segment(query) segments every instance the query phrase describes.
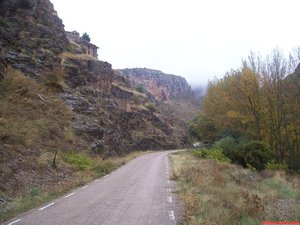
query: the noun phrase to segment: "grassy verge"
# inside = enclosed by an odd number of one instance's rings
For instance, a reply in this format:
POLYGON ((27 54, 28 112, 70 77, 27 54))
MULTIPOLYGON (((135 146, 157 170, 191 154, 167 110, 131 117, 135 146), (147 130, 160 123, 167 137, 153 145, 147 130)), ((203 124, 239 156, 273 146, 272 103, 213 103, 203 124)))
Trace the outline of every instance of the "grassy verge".
MULTIPOLYGON (((144 152, 135 152, 122 157, 116 157, 105 160, 103 160, 100 158, 92 158, 89 156, 82 153, 68 152, 60 152, 58 160, 58 167, 68 168, 74 170, 72 178, 63 183, 64 184, 59 183, 54 187, 43 188, 39 187, 33 187, 26 195, 22 195, 18 196, 10 201, 6 208, 4 212, 0 212, 0 222, 5 221, 23 212, 27 211, 40 205, 46 202, 50 201, 59 197, 65 194, 71 190, 79 186, 86 184, 94 179, 99 178, 115 170, 125 164, 129 161, 146 153, 144 152)), ((52 157, 49 157, 48 161, 51 160, 52 157)))
POLYGON ((263 171, 259 173, 244 169, 238 166, 225 162, 221 162, 211 159, 201 159, 190 152, 171 154, 174 173, 174 178, 178 181, 180 189, 179 193, 186 207, 186 215, 183 224, 195 225, 198 224, 217 224, 228 225, 235 224, 252 225, 261 224, 261 221, 300 221, 300 180, 299 176, 288 176, 281 172, 263 171))

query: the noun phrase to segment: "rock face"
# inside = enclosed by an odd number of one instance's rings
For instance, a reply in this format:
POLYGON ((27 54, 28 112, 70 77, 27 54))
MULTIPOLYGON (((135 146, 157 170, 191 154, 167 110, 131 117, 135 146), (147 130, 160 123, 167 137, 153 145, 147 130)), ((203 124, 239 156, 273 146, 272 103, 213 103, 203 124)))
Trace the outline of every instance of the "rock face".
POLYGON ((127 82, 123 83, 121 78, 112 69, 109 74, 113 73, 110 92, 100 84, 106 82, 101 80, 93 82, 79 82, 75 89, 67 93, 61 93, 61 96, 73 112, 73 125, 75 133, 81 140, 81 149, 87 149, 92 154, 99 154, 104 158, 109 156, 120 155, 137 150, 152 150, 173 149, 186 146, 189 142, 185 131, 182 130, 178 131, 172 120, 162 115, 160 111, 154 112, 145 107, 149 101, 148 97, 130 89, 127 82))
POLYGON ((106 62, 97 61, 93 60, 88 60, 69 58, 63 60, 62 65, 67 75, 66 80, 70 87, 74 88, 79 86, 88 85, 90 84, 102 89, 107 90, 105 91, 110 92, 111 88, 112 78, 113 72, 110 64, 106 62))
POLYGON ((179 76, 174 75, 166 74, 158 70, 149 69, 143 68, 136 68, 132 69, 127 69, 119 70, 122 74, 130 80, 133 87, 143 86, 147 91, 153 95, 158 102, 163 102, 178 99, 186 99, 195 97, 193 92, 192 92, 191 88, 184 78, 179 76))
POLYGON ((190 88, 184 79, 177 76, 167 75, 155 70, 143 70, 135 77, 113 70, 109 63, 99 61, 81 52, 71 52, 68 47, 70 44, 65 35, 64 27, 53 8, 49 0, 0 0, 0 155, 0 212, 7 204, 3 194, 14 197, 19 194, 28 194, 32 188, 39 187, 42 191, 48 187, 56 187, 61 181, 68 182, 65 177, 71 177, 74 171, 72 166, 65 165, 60 154, 65 151, 72 151, 105 158, 140 150, 158 150, 182 148, 187 147, 190 143, 188 136, 185 122, 190 119, 192 114, 187 115, 174 109, 181 107, 182 103, 176 103, 175 99, 184 99, 192 94, 190 88), (58 158, 60 162, 55 175, 51 169, 51 165, 55 151, 59 151, 58 158), (145 78, 147 91, 143 93, 135 89, 137 85, 144 83, 145 78), (157 103, 173 100, 169 106, 163 107, 157 103), (150 75, 147 79, 144 72, 150 75))
POLYGON ((31 76, 38 77, 42 71, 50 70, 55 66, 59 65, 58 54, 62 52, 67 44, 67 40, 65 34, 64 27, 61 20, 54 9, 52 3, 48 0, 2 0, 0 3, 0 47, 2 50, 2 57, 9 61, 9 64, 14 67, 31 76))

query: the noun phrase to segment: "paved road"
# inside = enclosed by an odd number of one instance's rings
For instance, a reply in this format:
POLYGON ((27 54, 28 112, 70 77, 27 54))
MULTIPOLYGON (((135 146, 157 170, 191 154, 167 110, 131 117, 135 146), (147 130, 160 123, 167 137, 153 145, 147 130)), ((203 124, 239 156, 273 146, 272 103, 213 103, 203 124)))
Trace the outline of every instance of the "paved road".
POLYGON ((167 151, 148 154, 135 159, 111 174, 77 189, 61 198, 45 204, 39 207, 21 215, 4 224, 27 225, 173 225, 177 223, 179 219, 180 208, 173 192, 175 187, 174 182, 169 179, 171 173, 167 156, 172 151, 167 151))

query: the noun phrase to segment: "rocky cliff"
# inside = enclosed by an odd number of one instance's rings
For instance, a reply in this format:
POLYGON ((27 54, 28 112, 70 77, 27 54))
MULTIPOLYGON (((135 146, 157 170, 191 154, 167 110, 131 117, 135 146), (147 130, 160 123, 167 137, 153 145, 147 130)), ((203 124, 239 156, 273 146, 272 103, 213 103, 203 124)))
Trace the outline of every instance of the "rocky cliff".
POLYGON ((158 70, 142 68, 134 68, 132 69, 126 69, 118 70, 122 76, 129 80, 131 88, 144 92, 149 96, 150 101, 152 101, 162 113, 162 115, 171 120, 175 124, 177 125, 177 130, 181 130, 182 132, 186 132, 187 128, 186 127, 187 122, 191 121, 197 114, 198 110, 201 100, 191 88, 190 86, 184 78, 176 75, 166 74, 158 70))
POLYGON ((114 71, 109 63, 96 60, 86 55, 69 50, 70 44, 66 38, 63 25, 49 0, 0 0, 0 7, 0 123, 0 212, 6 205, 6 196, 13 198, 18 194, 27 195, 33 188, 37 187, 42 190, 65 183, 74 176, 74 167, 66 166, 61 157, 61 152, 70 151, 92 156, 106 158, 111 156, 122 155, 139 150, 156 150, 181 148, 189 145, 189 140, 186 132, 185 123, 182 119, 168 113, 157 104, 157 100, 167 100, 188 97, 191 92, 184 79, 154 71, 151 74, 158 79, 149 79, 149 86, 154 95, 135 90, 134 80, 121 76, 119 71, 114 71), (59 166, 55 169, 50 165, 57 151, 59 166))
POLYGON ((149 69, 143 68, 136 68, 132 69, 127 69, 119 70, 123 76, 127 77, 131 82, 133 88, 143 87, 152 95, 153 95, 158 102, 162 102, 179 99, 190 99, 195 97, 195 96, 185 78, 178 76, 164 73, 158 70, 149 69))
POLYGON ((49 0, 2 0, 0 3, 0 47, 2 51, 1 54, 9 63, 13 67, 20 70, 25 73, 35 77, 41 76, 44 71, 51 70, 59 64, 59 59, 56 57, 63 51, 67 44, 67 40, 65 34, 64 27, 53 6, 49 0))

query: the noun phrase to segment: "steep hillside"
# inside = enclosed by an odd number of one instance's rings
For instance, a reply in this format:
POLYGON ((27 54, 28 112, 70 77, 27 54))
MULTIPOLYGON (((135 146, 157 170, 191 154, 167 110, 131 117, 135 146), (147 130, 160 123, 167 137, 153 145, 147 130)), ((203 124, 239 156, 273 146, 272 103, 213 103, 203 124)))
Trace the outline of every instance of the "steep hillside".
MULTIPOLYGON (((35 190, 43 191, 69 184, 74 178, 83 179, 76 167, 70 165, 70 160, 65 160, 65 154, 83 154, 96 158, 107 158, 111 156, 124 155, 132 151, 182 148, 189 145, 185 122, 173 116, 169 116, 156 102, 151 94, 141 92, 133 87, 132 81, 120 75, 120 72, 112 70, 111 65, 76 50, 78 46, 67 39, 62 22, 49 0, 1 0, 0 5, 0 137, 0 213, 6 210, 8 202, 18 196, 29 195, 35 190), (58 162, 55 167, 53 163, 54 158, 58 162)), ((190 89, 182 79, 169 82, 170 77, 164 78, 161 73, 159 87, 165 90, 166 97, 183 99, 191 93, 190 89)))
POLYGON ((67 45, 67 39, 65 35, 64 27, 53 6, 49 0, 4 0, 0 2, 0 40, 1 58, 6 60, 8 64, 15 68, 20 70, 30 76, 36 78, 42 78, 44 71, 49 71, 59 64, 58 54, 62 52, 67 45))

